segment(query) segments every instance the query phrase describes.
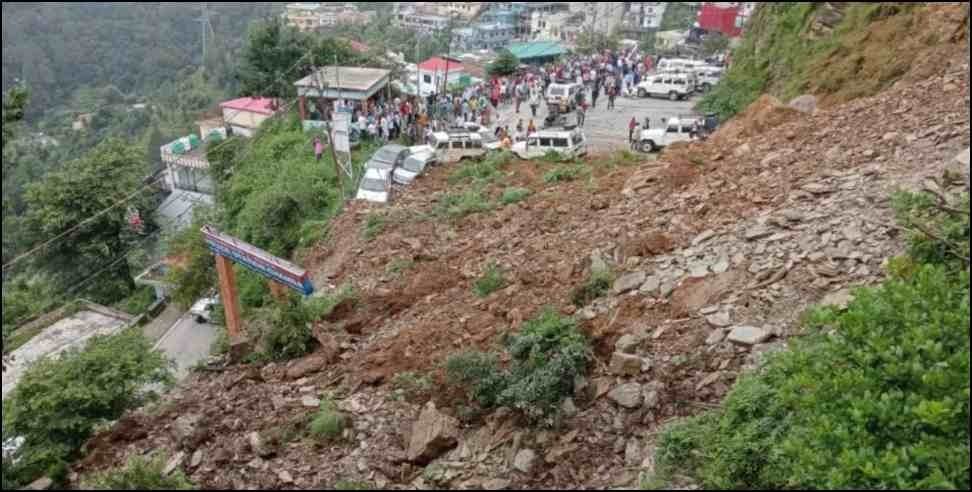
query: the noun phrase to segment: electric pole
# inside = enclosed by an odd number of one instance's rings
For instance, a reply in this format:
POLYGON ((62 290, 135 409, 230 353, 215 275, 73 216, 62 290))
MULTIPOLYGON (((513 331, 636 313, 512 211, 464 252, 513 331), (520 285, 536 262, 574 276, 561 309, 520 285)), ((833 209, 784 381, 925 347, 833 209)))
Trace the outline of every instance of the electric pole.
POLYGON ((215 38, 215 33, 211 23, 211 17, 213 14, 208 7, 208 2, 203 2, 200 8, 201 12, 201 16, 195 20, 201 24, 202 36, 202 56, 201 65, 204 71, 205 70, 208 51, 209 34, 212 34, 212 37, 215 38))

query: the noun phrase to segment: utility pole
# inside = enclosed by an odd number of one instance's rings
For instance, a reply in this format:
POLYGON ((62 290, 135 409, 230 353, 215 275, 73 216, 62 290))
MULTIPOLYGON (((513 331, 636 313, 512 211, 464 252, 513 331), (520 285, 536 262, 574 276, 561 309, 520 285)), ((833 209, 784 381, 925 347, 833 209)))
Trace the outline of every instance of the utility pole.
POLYGON ((211 16, 213 15, 208 8, 208 2, 203 2, 200 8, 201 12, 201 16, 195 20, 201 24, 202 36, 202 56, 201 65, 204 71, 205 71, 208 50, 209 34, 212 34, 212 37, 215 38, 215 33, 211 23, 211 16))

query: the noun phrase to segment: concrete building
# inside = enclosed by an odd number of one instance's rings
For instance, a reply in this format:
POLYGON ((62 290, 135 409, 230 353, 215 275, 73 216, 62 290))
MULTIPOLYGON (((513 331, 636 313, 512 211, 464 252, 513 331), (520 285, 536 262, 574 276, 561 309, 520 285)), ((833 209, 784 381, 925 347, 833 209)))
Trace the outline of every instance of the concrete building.
POLYGON ((465 68, 460 60, 450 58, 434 57, 418 65, 417 69, 419 77, 418 85, 421 96, 424 97, 442 92, 443 87, 447 84, 454 84, 459 83, 460 79, 465 75, 465 68))
POLYGON ((675 30, 673 31, 661 31, 656 34, 656 49, 659 51, 669 51, 674 50, 684 45, 687 38, 687 32, 675 30))
POLYGON ((621 27, 625 34, 634 37, 640 34, 657 31, 661 27, 663 18, 667 8, 667 2, 633 2, 627 4, 627 9, 621 27))
POLYGON ((486 2, 415 2, 414 8, 416 12, 425 15, 432 15, 446 17, 454 17, 468 21, 473 19, 479 15, 485 3, 486 2))
POLYGON ((258 97, 254 98, 247 97, 224 102, 220 104, 224 122, 232 131, 235 136, 251 137, 259 129, 263 122, 275 115, 280 106, 280 102, 275 99, 258 97))
POLYGON ((431 33, 441 31, 447 29, 452 21, 450 17, 434 15, 423 14, 415 10, 402 10, 397 15, 395 19, 398 26, 402 28, 425 33, 431 33))
POLYGON ((531 15, 531 21, 530 38, 535 41, 559 41, 564 42, 573 40, 568 40, 566 29, 572 18, 576 15, 568 12, 562 12, 550 14, 536 12, 531 15))
POLYGON ((373 20, 374 12, 360 12, 355 4, 347 3, 324 2, 326 3, 294 3, 286 5, 284 16, 290 26, 294 27, 303 32, 310 32, 333 26, 346 24, 355 25, 363 25, 373 20))
POLYGON ((617 31, 622 22, 625 12, 625 2, 572 2, 570 5, 570 11, 574 13, 583 13, 585 16, 582 29, 604 35, 612 35, 617 31))
POLYGON ((509 25, 493 23, 479 23, 467 28, 459 29, 455 31, 453 47, 456 51, 496 50, 506 47, 517 37, 517 33, 521 28, 517 25, 509 25))

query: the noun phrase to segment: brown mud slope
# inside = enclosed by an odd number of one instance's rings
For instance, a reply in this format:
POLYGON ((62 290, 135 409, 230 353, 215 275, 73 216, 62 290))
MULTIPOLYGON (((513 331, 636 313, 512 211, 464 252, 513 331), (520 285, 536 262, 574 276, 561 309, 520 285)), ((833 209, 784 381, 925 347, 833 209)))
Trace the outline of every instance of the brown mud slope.
POLYGON ((848 287, 881 281, 883 263, 903 248, 888 199, 897 188, 914 188, 927 177, 939 177, 952 157, 969 146, 969 53, 957 49, 939 60, 933 75, 826 111, 739 130, 751 138, 672 147, 658 161, 613 168, 613 158, 592 158, 584 166, 588 173, 572 182, 548 184, 543 179, 553 164, 512 162, 499 181, 481 189, 493 203, 508 186, 529 188, 533 194, 522 202, 452 220, 437 216, 446 194, 471 190, 470 184, 449 183, 455 166, 435 169, 384 209, 355 203, 333 223, 329 240, 305 255, 318 286, 354 285, 362 300, 355 309, 344 309, 315 328, 328 349, 305 361, 261 368, 242 366, 198 373, 160 406, 126 417, 115 432, 95 437, 75 471, 83 474, 123 463, 127 457, 150 451, 183 452, 181 467, 203 488, 332 488, 338 480, 360 481, 381 488, 599 488, 636 486, 639 472, 651 470, 651 449, 660 423, 717 405, 739 375, 768 352, 784 348, 803 310, 825 298, 839 301, 848 287), (577 318, 591 338, 598 357, 562 427, 551 429, 523 427, 505 410, 478 418, 470 414, 460 393, 445 387, 441 368, 447 357, 465 350, 490 348, 547 305, 577 318), (425 468, 406 463, 405 449, 423 404, 431 398, 443 412, 462 418, 458 445, 425 468), (301 439, 315 396, 329 392, 354 423, 341 440, 321 444, 301 439), (572 290, 585 282, 593 261, 611 264, 626 288, 580 308, 572 306, 572 290), (633 351, 647 362, 639 375, 613 375, 609 367, 616 343, 625 333, 634 337, 633 351), (406 371, 430 377, 432 388, 408 402, 397 397, 392 378, 406 371), (506 272, 508 286, 481 300, 473 292, 473 283, 493 261, 506 272), (624 383, 647 396, 634 409, 621 409, 606 395, 624 383), (731 328, 751 326, 764 333, 756 347, 728 342, 731 328), (363 228, 372 213, 386 214, 386 227, 369 242, 363 228), (514 456, 528 448, 538 456, 527 472, 513 470, 514 456), (259 432, 263 443, 251 444, 253 432, 259 432))

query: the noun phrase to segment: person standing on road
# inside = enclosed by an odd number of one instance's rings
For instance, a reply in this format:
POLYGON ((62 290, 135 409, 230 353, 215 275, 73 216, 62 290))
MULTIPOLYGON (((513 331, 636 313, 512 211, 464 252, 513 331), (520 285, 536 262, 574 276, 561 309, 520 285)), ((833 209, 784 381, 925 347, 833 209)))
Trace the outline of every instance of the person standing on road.
POLYGON ((634 142, 634 138, 636 127, 637 129, 638 123, 636 117, 632 117, 631 121, 629 123, 629 143, 633 146, 634 142))
POLYGON ((617 95, 617 85, 611 84, 608 88, 608 105, 607 110, 613 110, 616 108, 615 103, 617 95))
POLYGON ((536 89, 532 91, 530 98, 530 105, 533 119, 537 117, 537 112, 539 108, 540 104, 540 99, 539 90, 536 89))
POLYGON ((577 105, 577 113, 576 111, 577 119, 577 126, 581 128, 585 127, 586 113, 586 102, 582 102, 577 105))
POLYGON ((600 95, 600 89, 601 91, 600 85, 598 80, 595 80, 593 84, 594 84, 592 90, 591 96, 592 100, 592 109, 596 109, 597 101, 600 95))

